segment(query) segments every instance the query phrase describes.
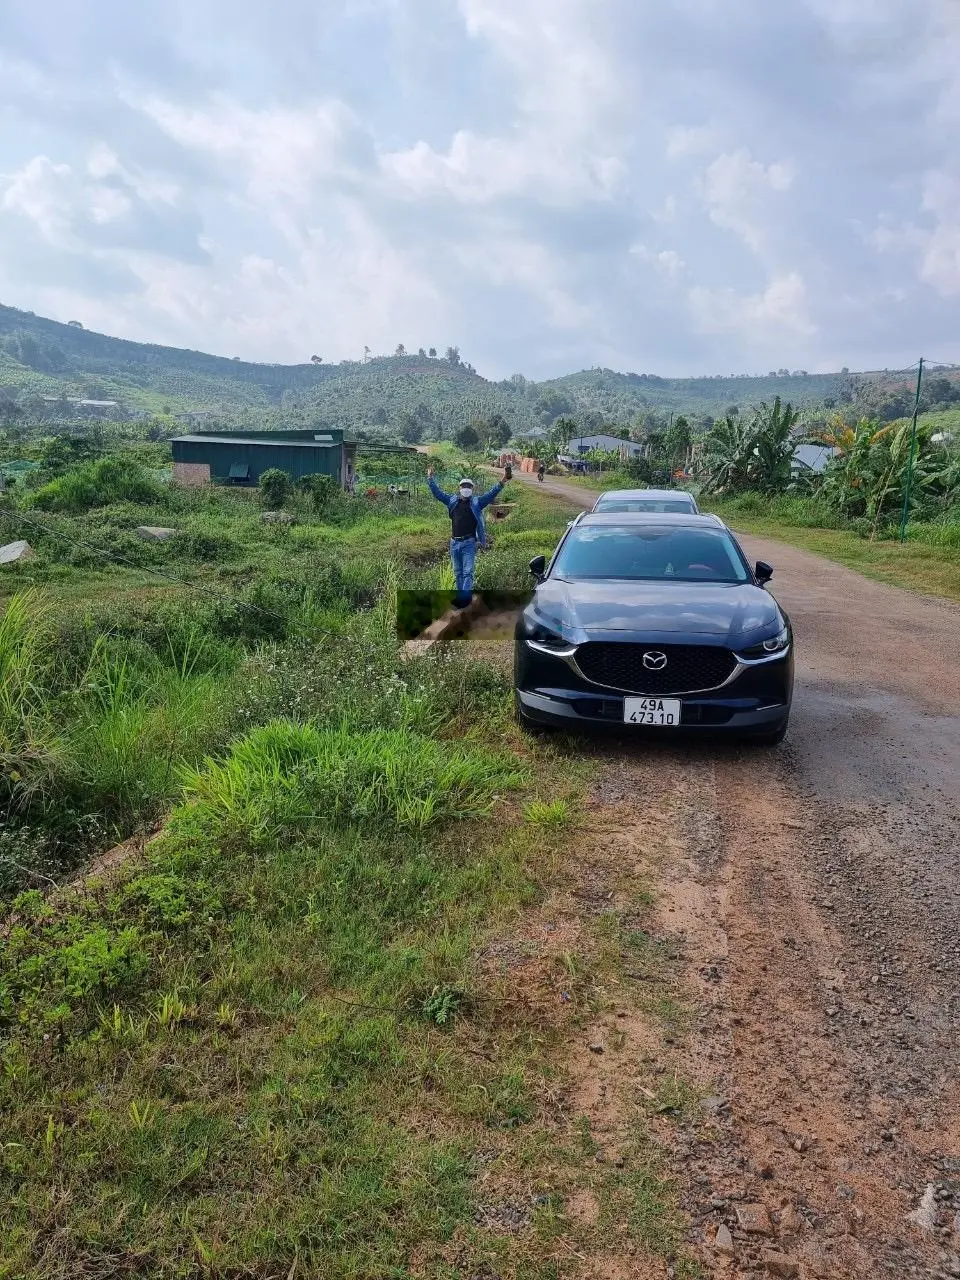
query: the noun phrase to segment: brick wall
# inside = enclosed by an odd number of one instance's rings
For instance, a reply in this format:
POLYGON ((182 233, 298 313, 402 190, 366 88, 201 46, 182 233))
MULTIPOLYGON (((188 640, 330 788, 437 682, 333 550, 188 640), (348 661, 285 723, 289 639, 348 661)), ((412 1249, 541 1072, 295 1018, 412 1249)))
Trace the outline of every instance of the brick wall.
POLYGON ((502 468, 509 462, 514 468, 524 472, 532 473, 536 471, 539 465, 538 460, 534 458, 522 456, 514 452, 504 452, 499 455, 497 465, 502 468))
POLYGON ((198 463, 175 462, 173 470, 173 482, 184 487, 198 487, 210 483, 210 464, 198 463))

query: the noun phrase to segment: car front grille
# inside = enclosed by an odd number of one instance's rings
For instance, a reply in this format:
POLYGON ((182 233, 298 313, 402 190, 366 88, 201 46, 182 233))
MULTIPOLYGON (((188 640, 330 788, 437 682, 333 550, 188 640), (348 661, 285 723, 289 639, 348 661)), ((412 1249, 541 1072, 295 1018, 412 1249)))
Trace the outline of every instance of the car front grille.
POLYGON ((591 682, 633 693, 651 696, 666 696, 712 689, 724 683, 734 671, 736 660, 732 652, 722 647, 683 645, 651 645, 622 642, 588 642, 577 649, 575 661, 583 675, 591 682), (661 670, 651 669, 644 665, 643 658, 646 653, 666 656, 666 664, 661 670))

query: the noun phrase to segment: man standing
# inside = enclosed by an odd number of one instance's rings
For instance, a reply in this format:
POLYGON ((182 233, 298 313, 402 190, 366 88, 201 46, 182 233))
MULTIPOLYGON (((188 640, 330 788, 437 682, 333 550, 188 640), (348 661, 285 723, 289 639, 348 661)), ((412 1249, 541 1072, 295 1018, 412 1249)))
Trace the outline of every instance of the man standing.
POLYGON ((482 512, 501 492, 506 482, 513 478, 510 464, 505 467, 504 479, 479 497, 475 495, 473 481, 465 478, 460 481, 457 495, 450 495, 441 490, 434 478, 434 467, 429 467, 427 474, 428 486, 435 497, 447 507, 451 518, 450 554, 454 571, 457 595, 455 601, 457 608, 465 608, 472 600, 473 575, 477 548, 487 543, 482 512))

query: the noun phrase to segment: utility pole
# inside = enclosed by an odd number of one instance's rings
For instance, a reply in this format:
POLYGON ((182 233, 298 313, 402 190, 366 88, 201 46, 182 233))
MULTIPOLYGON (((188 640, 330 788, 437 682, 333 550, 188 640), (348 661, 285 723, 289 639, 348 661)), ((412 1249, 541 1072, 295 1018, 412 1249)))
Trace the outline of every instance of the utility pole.
POLYGON ((917 441, 917 428, 924 358, 920 358, 912 423, 910 452, 905 484, 903 506, 900 525, 899 538, 900 544, 904 542, 909 513, 909 505, 915 460, 917 441))

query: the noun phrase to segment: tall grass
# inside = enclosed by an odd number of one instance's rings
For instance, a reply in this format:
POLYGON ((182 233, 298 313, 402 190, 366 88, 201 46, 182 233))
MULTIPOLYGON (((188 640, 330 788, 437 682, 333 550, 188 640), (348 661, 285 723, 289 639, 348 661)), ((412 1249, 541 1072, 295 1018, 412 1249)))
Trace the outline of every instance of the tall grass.
POLYGON ((79 712, 68 730, 79 788, 107 821, 130 821, 153 814, 160 803, 178 792, 179 770, 214 745, 224 722, 224 670, 205 661, 203 642, 195 636, 191 645, 178 651, 170 640, 170 665, 164 666, 154 654, 136 656, 101 637, 96 645, 82 685, 79 712))
POLYGON ((47 701, 51 659, 45 640, 44 624, 47 612, 34 591, 14 595, 0 616, 0 792, 11 806, 22 808, 32 803, 36 796, 49 790, 63 762, 63 741, 51 722, 47 701))
POLYGON ((323 821, 357 822, 391 828, 421 829, 442 820, 480 816, 489 811, 494 793, 520 785, 524 774, 513 759, 483 750, 392 730, 355 732, 277 721, 256 730, 236 744, 223 762, 207 759, 202 768, 184 772, 185 794, 225 827, 254 840, 274 839, 281 829, 302 829, 323 821))
POLYGON ((908 541, 921 543, 934 547, 960 550, 960 511, 954 511, 938 521, 922 522, 908 524, 906 534, 908 541))

